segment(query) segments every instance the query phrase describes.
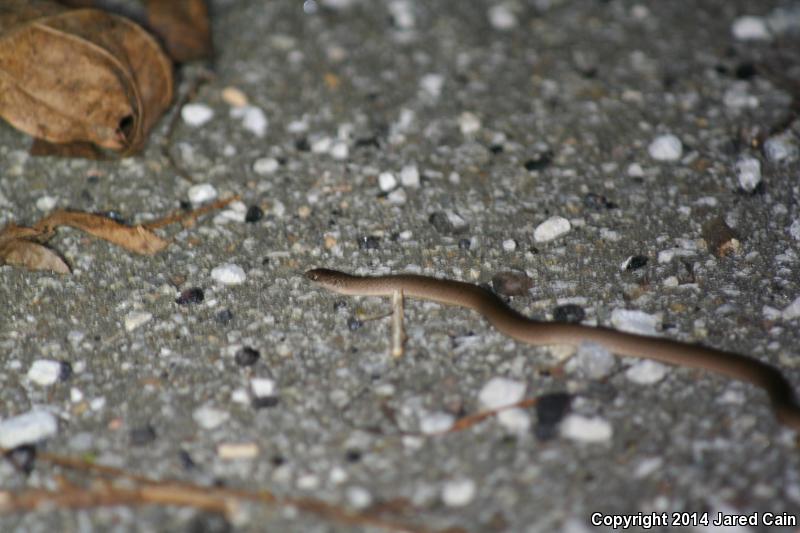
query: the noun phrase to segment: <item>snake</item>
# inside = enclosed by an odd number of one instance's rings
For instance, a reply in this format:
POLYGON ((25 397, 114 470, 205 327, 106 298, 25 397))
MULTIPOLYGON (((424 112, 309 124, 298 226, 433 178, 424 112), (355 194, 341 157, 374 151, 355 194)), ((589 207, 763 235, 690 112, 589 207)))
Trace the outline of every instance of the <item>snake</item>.
POLYGON ((792 386, 778 368, 754 358, 701 345, 625 332, 609 328, 570 323, 536 321, 521 314, 510 307, 493 292, 483 287, 469 283, 414 274, 402 274, 375 276, 357 276, 330 269, 316 268, 304 273, 307 279, 332 292, 349 296, 366 296, 389 297, 399 290, 405 296, 473 310, 481 314, 498 331, 520 342, 536 346, 557 345, 577 346, 585 342, 597 343, 617 355, 654 360, 666 364, 708 371, 762 388, 766 392, 777 420, 789 428, 800 431, 800 410, 792 386))

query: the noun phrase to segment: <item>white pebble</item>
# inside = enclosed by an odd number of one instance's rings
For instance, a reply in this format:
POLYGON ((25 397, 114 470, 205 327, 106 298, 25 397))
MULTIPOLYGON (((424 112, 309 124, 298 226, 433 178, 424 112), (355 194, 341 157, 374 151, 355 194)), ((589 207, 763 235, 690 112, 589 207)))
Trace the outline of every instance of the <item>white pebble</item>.
POLYGON ((517 26, 518 22, 516 16, 507 4, 498 4, 489 8, 488 13, 489 22, 493 28, 503 31, 511 29, 517 26))
POLYGON ((25 444, 31 444, 56 434, 58 429, 57 419, 52 413, 42 410, 35 410, 10 418, 0 421, 0 447, 7 449, 12 449, 25 444))
POLYGON ((425 434, 435 434, 444 432, 450 429, 454 425, 455 420, 452 414, 441 412, 427 414, 420 419, 420 431, 425 434))
POLYGON ((52 360, 40 359, 34 361, 27 374, 27 378, 31 381, 42 386, 48 386, 57 382, 61 373, 62 365, 59 361, 52 360))
POLYGON ((387 199, 391 204, 396 205, 401 205, 407 203, 407 194, 405 190, 401 188, 399 188, 392 191, 387 195, 387 199))
POLYGON ((507 239, 502 242, 502 247, 505 252, 511 252, 515 251, 517 247, 517 242, 513 239, 507 239))
POLYGON ((84 398, 84 396, 83 392, 79 389, 73 386, 70 390, 70 401, 73 403, 77 403, 81 402, 84 398))
POLYGON ((613 431, 611 425, 604 419, 597 417, 587 417, 576 414, 570 414, 562 421, 560 429, 561 435, 566 438, 577 441, 589 443, 594 443, 607 442, 611 439, 613 431))
POLYGON ((214 111, 208 106, 204 104, 190 103, 183 106, 181 110, 181 119, 187 124, 194 127, 199 127, 211 120, 214 115, 214 111))
POLYGON ((372 503, 373 499, 371 493, 365 488, 357 486, 348 487, 345 494, 350 506, 355 509, 363 509, 368 507, 372 503))
POLYGON ((105 397, 97 397, 90 400, 89 404, 90 408, 94 411, 99 411, 103 409, 106 405, 106 401, 105 397))
POLYGON ((333 143, 332 138, 325 136, 314 139, 311 143, 311 146, 310 146, 312 153, 319 154, 324 154, 329 152, 333 143))
POLYGON ((800 241, 800 218, 794 220, 790 226, 787 229, 790 235, 796 240, 800 241))
POLYGON ((124 326, 126 331, 131 332, 144 324, 152 319, 153 315, 151 313, 142 311, 133 311, 126 316, 124 320, 124 326))
POLYGON ((400 182, 404 187, 417 188, 420 186, 420 177, 418 169, 416 165, 406 165, 401 169, 400 176, 400 182))
POLYGON ((523 397, 526 388, 526 384, 521 382, 499 377, 495 377, 486 383, 479 393, 478 399, 483 407, 489 409, 495 409, 513 404, 520 401, 523 397))
POLYGON ((638 163, 631 163, 626 170, 628 176, 633 177, 643 177, 645 173, 643 167, 638 163))
POLYGON ((230 285, 243 283, 246 279, 246 275, 243 269, 239 266, 235 264, 223 264, 211 270, 211 277, 217 282, 230 285))
POLYGON ((531 423, 529 415, 522 409, 518 408, 512 408, 500 411, 496 416, 499 424, 511 432, 519 434, 524 434, 530 429, 531 423))
POLYGON ((430 73, 423 76, 422 77, 419 84, 422 91, 433 99, 439 99, 445 80, 443 75, 435 73, 430 73))
POLYGON ((481 126, 481 122, 479 118, 473 113, 469 112, 463 112, 459 117, 459 127, 463 135, 470 135, 475 133, 480 130, 481 126))
POLYGON ((658 382, 666 375, 668 368, 664 365, 655 361, 646 360, 637 362, 627 369, 625 374, 628 379, 636 383, 643 385, 653 384, 658 382))
POLYGON ((267 378, 251 378, 250 384, 253 395, 259 398, 274 396, 275 391, 275 384, 274 380, 267 378))
POLYGON ((763 148, 766 158, 773 163, 790 163, 797 159, 800 152, 791 135, 792 134, 783 133, 768 138, 764 143, 763 148))
POLYGON ((209 430, 217 427, 229 419, 229 413, 225 411, 212 407, 208 405, 204 405, 193 412, 193 418, 197 423, 201 427, 209 430))
POLYGON ((382 191, 388 192, 394 189, 398 186, 398 182, 393 173, 389 172, 381 172, 378 177, 379 186, 382 191))
POLYGON ((268 121, 263 111, 258 106, 246 106, 232 108, 230 112, 231 117, 241 119, 243 128, 259 137, 265 136, 268 126, 268 121))
POLYGON ((621 309, 612 310, 611 323, 615 328, 626 332, 651 336, 657 335, 656 328, 660 322, 657 316, 648 314, 642 311, 621 309))
POLYGON ((47 195, 37 198, 36 205, 37 209, 42 211, 47 212, 51 210, 56 206, 57 202, 57 198, 47 195))
POLYGON ((752 192, 759 184, 762 178, 760 161, 757 159, 749 157, 743 157, 736 162, 736 172, 739 184, 742 189, 748 192, 752 192))
POLYGON ((263 157, 256 160, 253 165, 253 170, 256 174, 261 175, 269 175, 273 173, 278 170, 279 166, 278 160, 272 157, 263 157))
POLYGON ((639 479, 647 477, 661 468, 663 464, 663 459, 659 457, 653 457, 649 458, 644 458, 640 460, 634 470, 633 475, 635 478, 639 479))
POLYGON ((217 196, 217 192, 214 186, 206 183, 207 184, 198 184, 189 188, 188 193, 188 197, 191 203, 195 205, 198 205, 216 198, 217 196))
POLYGON ((800 317, 800 296, 798 296, 792 303, 782 310, 781 315, 784 320, 791 320, 800 317))
POLYGON ((743 16, 738 18, 733 22, 731 30, 735 38, 739 40, 769 40, 771 36, 764 18, 753 16, 743 16))
POLYGON ((534 240, 537 242, 548 242, 564 235, 572 229, 570 223, 566 218, 559 216, 552 216, 537 226, 534 231, 534 240))
POLYGON ((682 152, 682 144, 680 140, 677 136, 671 134, 667 134, 655 138, 648 147, 648 151, 651 157, 658 161, 675 161, 681 158, 682 152))
POLYGON ((452 480, 445 483, 442 490, 442 500, 447 507, 461 507, 467 505, 474 499, 476 492, 476 485, 474 481, 467 478, 462 479, 452 480))
POLYGON ((412 4, 407 0, 394 0, 388 4, 388 8, 395 24, 399 29, 406 30, 414 29, 415 23, 415 17, 412 4))
POLYGON ((590 379, 599 379, 610 375, 616 363, 616 359, 604 346, 591 342, 583 342, 578 346, 577 353, 565 364, 565 369, 571 373, 575 372, 590 379))
POLYGON ((346 160, 349 156, 349 147, 347 143, 343 141, 335 141, 331 147, 329 152, 332 158, 339 160, 346 160))

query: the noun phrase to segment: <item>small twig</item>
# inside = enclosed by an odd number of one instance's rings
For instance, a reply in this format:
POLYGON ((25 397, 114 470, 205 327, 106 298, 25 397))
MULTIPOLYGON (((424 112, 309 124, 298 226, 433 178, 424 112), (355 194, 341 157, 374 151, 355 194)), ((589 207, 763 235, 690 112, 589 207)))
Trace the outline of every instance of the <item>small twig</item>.
POLYGON ((184 211, 177 211, 172 214, 157 220, 144 224, 143 227, 149 230, 158 229, 172 224, 179 223, 186 225, 209 212, 220 209, 235 201, 240 199, 240 195, 235 195, 225 199, 221 199, 188 212, 184 211))

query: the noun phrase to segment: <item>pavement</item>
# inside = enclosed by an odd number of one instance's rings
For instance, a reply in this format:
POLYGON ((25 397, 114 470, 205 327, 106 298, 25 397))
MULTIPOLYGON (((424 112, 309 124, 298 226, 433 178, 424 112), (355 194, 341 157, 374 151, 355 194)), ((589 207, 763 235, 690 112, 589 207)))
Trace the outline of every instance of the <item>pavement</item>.
POLYGON ((546 0, 491 2, 220 0, 212 3, 215 45, 214 78, 198 85, 204 67, 190 64, 179 70, 179 94, 196 93, 168 135, 173 109, 152 134, 145 153, 119 162, 29 158, 29 138, 0 124, 0 223, 32 223, 54 207, 117 213, 130 223, 146 222, 191 204, 238 194, 242 201, 187 226, 163 229, 171 247, 154 257, 135 255, 73 230, 62 230, 50 243, 74 268, 67 276, 0 267, 0 438, 25 442, 24 431, 42 436, 35 458, 26 447, 0 465, 0 503, 37 488, 64 495, 157 486, 115 475, 104 487, 86 464, 105 465, 157 480, 179 480, 194 506, 132 505, 142 498, 78 510, 57 504, 0 515, 1 531, 642 531, 711 531, 718 514, 747 523, 725 531, 795 531, 800 508, 800 466, 796 432, 778 423, 763 390, 705 372, 610 356, 593 345, 574 350, 523 345, 496 332, 476 312, 406 299, 404 356, 392 357, 388 300, 335 296, 307 282, 303 271, 320 266, 362 274, 414 272, 483 284, 505 293, 517 281, 520 295, 504 296, 512 307, 536 319, 575 318, 586 324, 631 328, 741 353, 776 366, 800 389, 800 170, 798 117, 800 6, 797 2, 724 0, 655 2, 546 0), (481 420, 462 418, 525 399, 532 401, 481 420), (53 464, 51 454, 84 460, 77 470, 53 464), (214 505, 226 501, 223 516, 197 503, 203 489, 214 505), (254 491, 270 491, 276 502, 253 501, 254 491))

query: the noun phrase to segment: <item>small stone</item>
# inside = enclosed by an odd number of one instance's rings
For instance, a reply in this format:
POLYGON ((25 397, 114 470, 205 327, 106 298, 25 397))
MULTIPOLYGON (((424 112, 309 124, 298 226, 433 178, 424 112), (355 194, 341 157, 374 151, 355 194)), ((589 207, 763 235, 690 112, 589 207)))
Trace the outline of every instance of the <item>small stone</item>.
POLYGON ((387 201, 393 205, 402 205, 406 203, 408 196, 405 189, 399 188, 390 192, 387 196, 387 201))
POLYGON ((506 272, 499 272, 493 276, 491 281, 493 289, 495 293, 507 296, 527 296, 534 284, 532 279, 524 272, 504 271, 506 272))
POLYGON ((214 115, 214 111, 208 106, 204 104, 190 103, 183 106, 181 110, 181 119, 188 125, 194 127, 198 127, 203 125, 212 119, 214 115))
POLYGON ((84 400, 84 395, 82 391, 76 387, 72 387, 70 390, 70 401, 73 403, 79 403, 84 400))
POLYGON ((279 161, 276 158, 270 157, 257 158, 253 164, 253 170, 256 174, 264 176, 272 174, 277 171, 280 165, 279 161))
POLYGON ((368 490, 362 487, 353 486, 355 487, 348 487, 345 493, 349 505, 355 509, 364 509, 368 507, 372 504, 373 500, 372 496, 368 490))
POLYGON ((414 188, 418 188, 420 185, 420 176, 417 165, 406 165, 401 169, 400 176, 400 180, 401 184, 405 187, 414 188))
POLYGON ((228 309, 223 309, 216 313, 214 317, 215 321, 223 325, 227 325, 233 318, 233 313, 228 309))
POLYGON ((27 374, 27 378, 31 381, 42 386, 49 386, 55 384, 59 379, 62 373, 62 361, 40 359, 34 361, 27 374))
POLYGON ((738 160, 736 164, 736 173, 740 187, 747 192, 753 192, 762 180, 760 160, 749 157, 743 157, 738 160))
POLYGON ((648 360, 643 360, 636 363, 627 369, 625 374, 628 379, 636 383, 643 385, 647 385, 656 383, 662 379, 667 374, 667 367, 660 363, 648 360))
POLYGON ((359 249, 366 250, 380 249, 380 237, 373 235, 363 236, 358 242, 359 249))
POLYGON ((542 170, 549 166, 552 162, 554 155, 551 150, 545 150, 526 160, 524 164, 525 169, 530 172, 542 170))
POLYGON ((132 428, 129 433, 130 443, 134 446, 143 446, 152 443, 156 438, 156 433, 154 428, 149 424, 140 427, 132 428))
POLYGON ((462 134, 466 136, 474 134, 481 129, 481 121, 474 113, 468 112, 463 112, 459 117, 459 127, 462 134))
POLYGON ((517 242, 513 239, 505 239, 502 243, 502 247, 505 252, 512 252, 516 250, 517 248, 517 242))
POLYGON ((265 396, 263 397, 254 397, 251 402, 252 407, 256 409, 268 408, 272 408, 276 406, 280 403, 280 399, 276 396, 265 396))
POLYGON ((709 250, 718 257, 725 257, 740 250, 740 242, 737 234, 725 221, 724 217, 720 216, 712 219, 703 225, 702 235, 708 246, 709 250))
POLYGON ((271 397, 275 395, 275 381, 268 378, 251 378, 250 383, 251 391, 255 397, 260 398, 271 397))
POLYGON ((433 99, 438 99, 441 94, 445 79, 443 75, 435 73, 430 73, 423 76, 420 80, 419 85, 421 90, 426 94, 433 99))
POLYGON ((523 397, 527 384, 501 377, 495 377, 486 383, 479 393, 478 398, 482 406, 487 409, 495 409, 508 406, 519 402, 523 397))
POLYGON ((534 231, 534 240, 537 242, 547 242, 563 236, 571 230, 571 224, 567 219, 560 216, 554 216, 549 218, 537 226, 534 231))
POLYGON ((255 106, 247 105, 249 106, 237 107, 232 108, 230 112, 231 117, 241 119, 243 128, 252 133, 258 137, 264 137, 268 128, 268 121, 262 109, 255 106))
POLYGON ((467 505, 474 499, 476 492, 476 485, 473 480, 466 478, 462 479, 452 480, 445 483, 442 490, 442 500, 447 507, 462 507, 467 505))
POLYGON ((453 425, 455 421, 454 417, 451 414, 443 412, 432 413, 427 414, 420 419, 420 431, 425 434, 429 435, 442 433, 448 431, 453 425))
POLYGON ((57 202, 57 198, 47 195, 41 197, 36 200, 36 208, 44 212, 48 212, 56 206, 57 202))
POLYGON ((572 400, 572 396, 566 393, 560 392, 545 394, 539 397, 536 405, 537 423, 534 432, 535 436, 540 440, 544 441, 553 439, 557 434, 557 427, 569 411, 572 400))
POLYGON ((681 158, 683 149, 681 141, 677 136, 670 134, 666 134, 655 138, 650 144, 648 148, 648 152, 652 158, 658 161, 675 161, 681 158))
POLYGON ((252 442, 247 443, 220 443, 217 447, 217 455, 220 459, 229 460, 237 460, 252 459, 258 456, 259 452, 259 448, 257 444, 252 442))
POLYGON ((22 445, 33 444, 56 434, 58 429, 58 425, 56 417, 50 412, 42 410, 34 410, 23 414, 0 421, 0 447, 7 449, 12 449, 22 445))
POLYGON ((797 160, 800 153, 800 149, 790 133, 782 133, 768 138, 763 145, 763 151, 767 159, 772 163, 789 163, 797 160))
POLYGON ((494 29, 501 31, 506 31, 514 28, 518 25, 517 17, 507 4, 502 3, 493 6, 489 8, 488 13, 489 22, 494 29))
POLYGON ((621 309, 614 309, 612 312, 611 321, 612 325, 617 329, 627 332, 644 335, 653 336, 657 335, 656 328, 661 320, 656 316, 648 314, 642 311, 621 309))
POLYGON ((34 468, 36 456, 36 447, 32 445, 23 445, 5 452, 5 459, 11 463, 16 469, 22 472, 26 475, 30 475, 34 468))
POLYGON ((466 231, 469 226, 466 220, 454 211, 448 210, 444 211, 438 211, 430 215, 429 221, 438 232, 445 234, 451 233, 456 234, 466 231))
POLYGON ((141 311, 133 311, 126 316, 124 320, 124 326, 126 331, 131 332, 151 320, 153 317, 152 313, 141 311))
POLYGON ((189 188, 188 195, 189 200, 192 204, 197 205, 213 200, 217 197, 217 190, 210 184, 198 184, 189 188))
POLYGON ((255 205, 250 205, 247 209, 245 216, 245 223, 254 223, 260 221, 263 217, 263 210, 259 206, 255 205))
POLYGON ((595 193, 590 192, 585 195, 583 199, 583 204, 588 208, 597 210, 604 209, 614 209, 618 207, 615 203, 610 201, 603 195, 595 193))
POLYGON ((221 93, 222 98, 224 102, 233 107, 243 107, 249 104, 248 99, 245 93, 236 87, 229 86, 224 88, 221 93))
POLYGON ((202 303, 204 300, 204 292, 201 288, 197 287, 192 287, 181 292, 180 296, 174 301, 179 305, 186 305, 202 303))
POLYGON ((332 145, 329 151, 330 156, 334 159, 339 160, 346 160, 349 156, 349 147, 347 143, 343 141, 335 141, 332 145))
POLYGON ((613 370, 616 363, 615 357, 604 347, 596 343, 588 342, 583 342, 579 344, 576 354, 565 364, 565 370, 570 373, 577 373, 590 379, 600 379, 609 375, 613 370))
POLYGON ((737 40, 769 40, 771 36, 765 20, 763 18, 754 16, 743 16, 736 19, 733 23, 731 29, 732 33, 737 40))
POLYGON ((553 317, 556 322, 569 323, 574 323, 576 324, 582 322, 585 318, 586 314, 584 310, 581 306, 574 304, 565 304, 556 307, 553 311, 553 317))
POLYGON ((598 443, 607 442, 611 439, 613 432, 611 425, 604 419, 597 417, 591 418, 576 414, 571 414, 566 417, 561 425, 561 436, 576 441, 588 443, 598 443))
POLYGON ((641 255, 637 255, 628 257, 621 265, 621 270, 631 271, 639 269, 647 265, 648 261, 648 257, 641 255))
POLYGON ((216 428, 228 420, 229 416, 228 412, 212 407, 208 405, 204 405, 193 412, 193 418, 201 428, 209 430, 216 428))
POLYGON ((393 173, 389 172, 381 172, 378 177, 379 188, 384 192, 388 192, 394 189, 398 186, 398 182, 393 173))
POLYGON ((790 304, 782 310, 781 315, 784 320, 792 320, 796 318, 800 317, 800 295, 790 304))
POLYGON ((238 350, 235 354, 234 358, 237 365, 242 366, 251 366, 255 364, 260 357, 260 352, 248 346, 245 346, 238 350))
POLYGON ((529 415, 522 408, 512 408, 510 409, 505 409, 497 413, 496 417, 499 424, 503 427, 511 432, 519 434, 527 433, 530 428, 531 423, 529 415))
POLYGON ((223 264, 211 270, 211 277, 217 282, 228 285, 243 284, 246 279, 246 275, 243 269, 239 266, 235 264, 223 264))

